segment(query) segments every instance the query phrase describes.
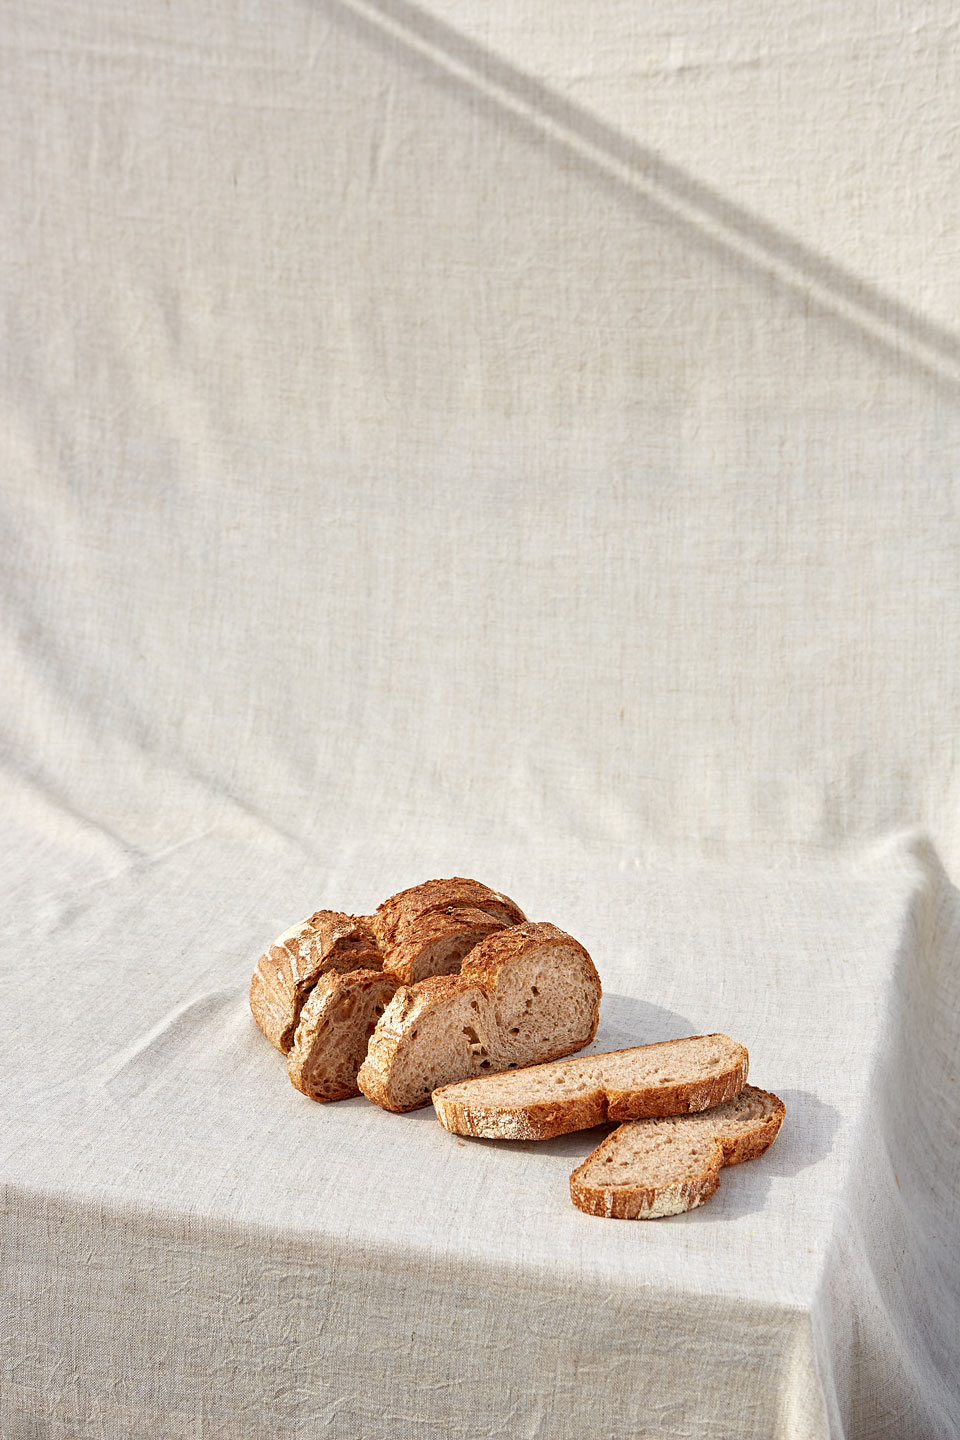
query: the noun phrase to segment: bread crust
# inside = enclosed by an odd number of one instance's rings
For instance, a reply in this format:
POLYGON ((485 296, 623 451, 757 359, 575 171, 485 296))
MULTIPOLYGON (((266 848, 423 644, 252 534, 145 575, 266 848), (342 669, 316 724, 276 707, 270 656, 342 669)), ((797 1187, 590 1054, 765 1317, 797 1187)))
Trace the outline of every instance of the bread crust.
POLYGON ((591 1215, 616 1219, 649 1219, 664 1218, 683 1213, 699 1206, 715 1192, 720 1183, 719 1170, 721 1166, 719 1147, 714 1147, 714 1160, 700 1174, 671 1186, 659 1187, 633 1187, 629 1190, 598 1190, 578 1185, 572 1175, 570 1183, 571 1200, 577 1208, 591 1215))
MULTIPOLYGON (((690 1038, 701 1042, 720 1041, 733 1049, 732 1063, 720 1074, 669 1085, 651 1085, 633 1090, 621 1090, 597 1075, 593 1090, 552 1100, 533 1100, 514 1106, 459 1098, 456 1084, 434 1090, 432 1099, 439 1122, 453 1133, 483 1138, 538 1140, 593 1127, 604 1122, 670 1116, 706 1110, 732 1099, 742 1090, 747 1078, 749 1059, 747 1049, 721 1034, 690 1038)), ((670 1042, 660 1042, 655 1046, 630 1047, 589 1056, 600 1071, 605 1061, 647 1050, 662 1049, 670 1042)), ((558 1080, 580 1061, 555 1061, 551 1068, 558 1080)), ((531 1076, 544 1066, 529 1066, 531 1076)), ((690 1039, 674 1043, 689 1046, 690 1039)), ((479 1088, 485 1083, 481 1080, 472 1083, 479 1088)))
POLYGON ((344 972, 361 968, 376 970, 382 969, 382 957, 368 918, 322 909, 282 934, 259 959, 250 981, 249 1002, 254 1019, 269 1041, 284 1055, 290 1050, 303 1005, 320 976, 333 970, 344 972))
POLYGON ((502 922, 485 911, 472 907, 447 906, 442 909, 425 912, 403 929, 398 940, 385 954, 384 965, 402 984, 411 985, 431 975, 459 971, 464 957, 487 936, 503 928, 502 922))
MULTIPOLYGON (((553 946, 560 945, 573 945, 586 959, 591 960, 582 944, 550 922, 533 922, 524 920, 509 928, 493 933, 467 956, 461 969, 463 977, 487 987, 495 987, 501 970, 532 944, 553 946)), ((599 1019, 599 1000, 596 1018, 599 1019)))
POLYGON ((470 908, 484 911, 504 926, 511 926, 525 920, 524 913, 513 899, 475 880, 465 877, 452 877, 445 879, 433 879, 399 892, 382 902, 373 918, 373 930, 385 954, 392 950, 402 938, 404 931, 429 912, 452 908, 470 908))
POLYGON ((587 950, 577 941, 552 924, 526 921, 491 935, 467 954, 459 976, 435 976, 398 990, 372 1036, 365 1061, 357 1078, 361 1090, 371 1101, 398 1114, 430 1104, 429 1094, 411 1104, 394 1093, 393 1072, 406 1049, 414 1042, 419 1023, 434 1011, 439 1011, 450 999, 475 996, 479 1004, 495 1001, 500 977, 531 948, 571 947, 585 960, 595 991, 588 1031, 573 1044, 561 1044, 539 1058, 545 1062, 580 1049, 591 1041, 599 1024, 600 981, 587 950))
POLYGON ((607 1117, 606 1100, 602 1090, 583 1097, 572 1097, 560 1105, 544 1101, 530 1104, 519 1109, 497 1111, 487 1107, 478 1107, 444 1098, 444 1086, 434 1091, 431 1098, 440 1124, 452 1133, 479 1138, 527 1140, 542 1140, 602 1124, 607 1117))
POLYGON ((718 1138, 723 1154, 722 1167, 730 1167, 758 1157, 770 1147, 779 1133, 785 1114, 785 1105, 775 1094, 750 1087, 771 1103, 771 1113, 751 1133, 736 1137, 729 1137, 721 1133, 718 1138))
MULTIPOLYGON (((586 1213, 607 1218, 630 1219, 654 1219, 682 1213, 703 1203, 720 1185, 720 1168, 758 1157, 773 1143, 779 1132, 785 1113, 783 1102, 774 1094, 749 1086, 742 1093, 766 1102, 766 1110, 747 1131, 737 1134, 724 1130, 726 1107, 689 1117, 692 1126, 697 1126, 697 1139, 705 1154, 696 1159, 688 1157, 687 1172, 679 1179, 662 1184, 636 1182, 603 1185, 586 1179, 587 1172, 617 1154, 625 1133, 649 1122, 631 1122, 618 1128, 597 1147, 570 1176, 570 1193, 573 1204, 586 1213)), ((678 1127, 686 1123, 683 1117, 677 1117, 678 1127)))

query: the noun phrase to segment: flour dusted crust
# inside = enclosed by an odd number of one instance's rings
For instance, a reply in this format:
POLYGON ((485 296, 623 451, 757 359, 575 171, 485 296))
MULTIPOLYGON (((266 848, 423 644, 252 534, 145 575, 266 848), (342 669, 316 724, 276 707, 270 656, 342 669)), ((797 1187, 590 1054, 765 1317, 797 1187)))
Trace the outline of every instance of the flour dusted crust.
POLYGON ((747 1078, 749 1059, 747 1049, 723 1034, 716 1034, 653 1044, 533 1066, 502 1075, 464 1081, 437 1089, 431 1097, 440 1123, 453 1133, 498 1139, 544 1139, 614 1120, 676 1115, 703 1110, 724 1103, 739 1094, 747 1078))
POLYGON ((321 976, 303 1005, 293 1044, 287 1060, 288 1076, 294 1087, 313 1100, 324 1103, 358 1095, 357 1072, 365 1056, 370 1035, 397 988, 397 981, 386 972, 361 969, 343 974, 333 971, 321 976))
POLYGON ((479 910, 504 926, 514 926, 525 919, 524 913, 516 903, 507 896, 477 881, 464 877, 453 877, 445 879, 434 879, 401 891, 381 903, 372 919, 373 927, 381 947, 386 954, 403 940, 405 932, 423 917, 432 912, 459 909, 479 910))
POLYGON ((717 1190, 721 1167, 742 1163, 763 1153, 775 1140, 786 1112, 783 1103, 773 1094, 748 1085, 732 1100, 698 1114, 639 1120, 625 1124, 608 1136, 569 1177, 572 1204, 587 1213, 608 1218, 651 1219, 680 1214, 699 1205, 717 1190))
POLYGON ((589 1043, 595 1034, 599 1017, 600 981, 590 956, 581 944, 552 924, 527 922, 491 934, 465 957, 460 975, 433 977, 397 991, 375 1030, 357 1080, 364 1095, 382 1107, 399 1113, 427 1104, 436 1087, 472 1076, 503 1071, 567 1055, 589 1043))
POLYGON ((331 971, 345 972, 361 968, 381 970, 382 958, 372 927, 371 917, 359 917, 322 909, 282 934, 259 959, 250 983, 249 1000, 251 1012, 264 1034, 279 1051, 285 1054, 290 1050, 303 1005, 320 976, 331 971))

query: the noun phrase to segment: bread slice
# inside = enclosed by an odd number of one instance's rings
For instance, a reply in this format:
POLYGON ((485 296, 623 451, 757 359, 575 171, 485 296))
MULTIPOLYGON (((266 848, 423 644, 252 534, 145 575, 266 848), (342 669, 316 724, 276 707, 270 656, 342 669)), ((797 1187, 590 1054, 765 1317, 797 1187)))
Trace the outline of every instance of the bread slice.
POLYGON ((450 908, 468 908, 483 911, 504 926, 513 926, 526 919, 519 906, 508 897, 475 880, 463 877, 453 877, 448 879, 434 879, 400 892, 390 897, 379 906, 373 920, 373 927, 382 950, 387 954, 403 939, 404 933, 425 914, 450 908))
POLYGON ((333 971, 321 975, 302 1008, 293 1044, 287 1060, 287 1071, 292 1084, 311 1099, 323 1102, 343 1099, 359 1094, 356 1078, 374 1028, 396 990, 398 981, 387 973, 366 968, 343 974, 333 971))
POLYGON ((485 911, 476 908, 450 906, 441 910, 426 912, 403 928, 400 937, 384 957, 384 966, 400 983, 411 985, 431 975, 443 975, 458 972, 464 957, 482 940, 496 931, 505 928, 503 922, 485 911))
POLYGON ((587 1213, 610 1218, 649 1219, 678 1214, 699 1206, 718 1188, 720 1167, 738 1164, 762 1154, 776 1139, 786 1108, 774 1094, 746 1085, 738 1096, 724 1104, 695 1115, 639 1120, 620 1126, 597 1147, 569 1178, 572 1204, 587 1213))
POLYGON ((382 958, 373 931, 370 917, 357 917, 322 909, 282 934, 259 960, 251 980, 249 994, 250 1009, 259 1027, 275 1047, 284 1055, 290 1050, 303 1004, 320 976, 331 971, 345 972, 361 968, 381 970, 382 958))
POLYGON ((439 1122, 453 1133, 501 1139, 544 1139, 596 1125, 608 1120, 623 1121, 640 1117, 676 1115, 703 1110, 729 1100, 740 1092, 748 1075, 748 1051, 721 1033, 556 1061, 486 1078, 466 1080, 434 1090, 432 1098, 439 1122))
POLYGON ((373 1033, 366 1059, 357 1078, 361 1090, 372 1101, 391 1111, 404 1112, 429 1103, 433 1089, 466 1078, 546 1061, 582 1048, 595 1036, 599 1015, 600 981, 589 954, 580 943, 551 924, 526 922, 490 935, 465 956, 460 976, 433 977, 398 990, 373 1033))

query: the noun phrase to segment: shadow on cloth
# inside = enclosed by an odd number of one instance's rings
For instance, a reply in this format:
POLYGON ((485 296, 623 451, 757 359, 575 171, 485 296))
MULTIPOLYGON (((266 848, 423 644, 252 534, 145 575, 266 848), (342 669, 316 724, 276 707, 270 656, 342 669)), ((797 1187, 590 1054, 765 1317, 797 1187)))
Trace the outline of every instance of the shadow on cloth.
POLYGON ((836 1108, 806 1090, 782 1090, 776 1092, 784 1102, 786 1113, 780 1133, 771 1149, 756 1160, 721 1170, 720 1187, 715 1197, 682 1218, 689 1223, 714 1223, 728 1221, 763 1210, 770 1182, 778 1178, 789 1178, 824 1159, 832 1150, 840 1122, 840 1115, 836 1108))
POLYGON ((443 84, 467 85, 475 106, 484 105, 495 115, 501 131, 509 126, 556 153, 564 166, 581 165, 642 205, 648 213, 660 213, 734 264, 772 280, 782 290, 799 297, 808 313, 823 313, 872 348, 896 355, 901 368, 909 364, 932 378, 952 397, 957 395, 960 335, 923 315, 735 201, 664 157, 662 152, 643 146, 602 119, 409 0, 377 0, 359 6, 355 0, 320 0, 324 11, 396 56, 402 46, 410 63, 428 67, 443 84))

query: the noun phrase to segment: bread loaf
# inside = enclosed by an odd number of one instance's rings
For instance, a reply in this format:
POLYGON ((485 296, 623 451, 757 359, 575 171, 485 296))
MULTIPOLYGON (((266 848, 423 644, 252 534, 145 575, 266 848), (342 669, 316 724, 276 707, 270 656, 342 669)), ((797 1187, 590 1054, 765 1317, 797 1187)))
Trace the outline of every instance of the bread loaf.
POLYGON ((398 990, 375 1030, 357 1080, 364 1095, 386 1109, 403 1113, 428 1103, 433 1089, 458 1080, 546 1061, 582 1048, 593 1038, 597 1028, 601 987, 595 968, 584 946, 551 924, 525 922, 490 935, 466 956, 459 976, 433 977, 398 990))
POLYGON ((465 1080, 436 1089, 431 1097, 440 1123, 454 1133, 500 1139, 544 1139, 614 1120, 621 1121, 644 1116, 666 1116, 704 1110, 733 1098, 742 1089, 748 1074, 748 1053, 744 1047, 720 1033, 555 1061, 485 1078, 465 1080))
POLYGON ((353 916, 323 909, 281 935, 259 960, 251 980, 249 996, 252 1014, 271 1043, 285 1055, 295 1049, 288 1070, 292 1083, 314 1099, 333 1099, 333 1090, 356 1095, 355 1074, 364 1054, 359 1041, 369 1012, 376 1019, 374 996, 390 998, 400 983, 411 985, 431 975, 457 972, 464 957, 483 939, 524 916, 515 902, 479 882, 462 877, 428 881, 389 898, 373 916, 353 916), (385 978, 379 986, 366 979, 353 984, 323 983, 326 978, 360 971, 382 973, 385 978), (298 1029, 302 1015, 315 993, 301 1036, 298 1029), (325 1057, 323 1051, 336 1035, 335 1053, 325 1057))
POLYGON ((786 1108, 774 1094, 746 1085, 737 1097, 717 1107, 694 1115, 638 1120, 620 1126, 595 1149, 570 1177, 570 1194, 574 1205, 587 1213, 610 1218, 649 1219, 679 1214, 700 1205, 718 1188, 720 1167, 737 1164, 760 1155, 776 1140, 786 1108))

